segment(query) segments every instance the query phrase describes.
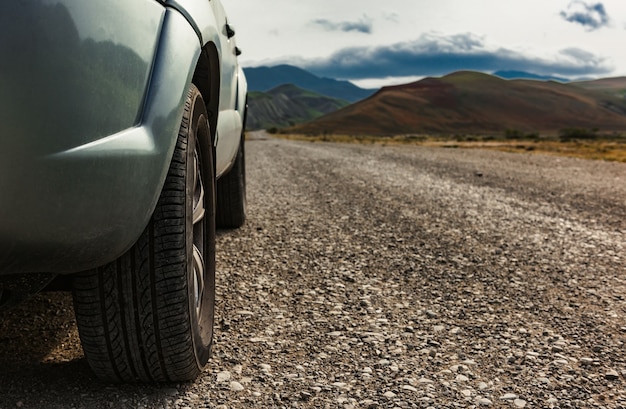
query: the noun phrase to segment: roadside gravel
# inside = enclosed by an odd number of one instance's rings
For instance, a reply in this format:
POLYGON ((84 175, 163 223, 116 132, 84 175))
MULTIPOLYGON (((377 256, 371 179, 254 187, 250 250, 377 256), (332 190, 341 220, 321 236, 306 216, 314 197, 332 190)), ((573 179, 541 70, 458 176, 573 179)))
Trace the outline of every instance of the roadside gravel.
POLYGON ((204 375, 192 385, 120 386, 98 384, 88 370, 77 341, 70 300, 65 295, 45 294, 3 317, 0 336, 0 408, 286 408, 458 408, 485 407, 524 408, 626 408, 626 275, 626 164, 474 150, 303 143, 271 139, 262 134, 252 134, 247 143, 249 220, 241 230, 219 232, 218 243, 218 289, 214 354, 204 375))

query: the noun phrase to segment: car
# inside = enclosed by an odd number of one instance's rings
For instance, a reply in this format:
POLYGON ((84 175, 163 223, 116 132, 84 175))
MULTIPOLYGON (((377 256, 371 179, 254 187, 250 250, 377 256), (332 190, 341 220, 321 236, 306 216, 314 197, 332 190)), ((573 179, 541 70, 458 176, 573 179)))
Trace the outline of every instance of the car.
POLYGON ((235 32, 219 0, 111 0, 94 2, 81 0, 20 0, 0 4, 0 168, 0 308, 7 308, 44 289, 71 290, 79 333, 87 361, 97 376, 106 382, 181 382, 195 380, 209 359, 213 335, 215 287, 215 251, 216 227, 236 228, 244 224, 246 215, 244 134, 247 102, 247 83, 237 57, 241 52, 235 43, 235 32))

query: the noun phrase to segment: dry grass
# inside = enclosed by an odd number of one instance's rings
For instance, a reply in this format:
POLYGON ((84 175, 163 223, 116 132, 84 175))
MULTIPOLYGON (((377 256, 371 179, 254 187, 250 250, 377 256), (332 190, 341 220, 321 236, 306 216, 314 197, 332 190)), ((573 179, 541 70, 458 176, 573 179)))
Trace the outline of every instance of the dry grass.
POLYGON ((310 136, 290 134, 278 134, 273 136, 285 139, 315 142, 329 142, 375 144, 386 145, 417 145, 446 148, 490 149, 508 152, 548 154, 552 155, 574 157, 586 159, 626 162, 626 137, 621 136, 614 136, 598 137, 592 140, 580 140, 562 141, 555 137, 549 137, 532 140, 524 139, 510 139, 487 137, 441 137, 426 135, 408 135, 389 137, 338 135, 326 135, 310 136))
POLYGON ((559 156, 566 156, 587 159, 626 162, 626 141, 594 140, 592 141, 539 141, 535 142, 521 141, 512 141, 492 143, 467 143, 467 147, 499 150, 509 152, 525 152, 547 154, 559 156))

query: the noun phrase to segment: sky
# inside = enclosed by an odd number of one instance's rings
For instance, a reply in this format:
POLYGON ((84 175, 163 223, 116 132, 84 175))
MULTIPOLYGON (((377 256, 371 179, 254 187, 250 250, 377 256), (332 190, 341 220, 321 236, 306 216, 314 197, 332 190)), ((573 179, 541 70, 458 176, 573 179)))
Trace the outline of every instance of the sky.
POLYGON ((577 0, 222 0, 230 21, 236 29, 238 46, 243 50, 240 60, 244 67, 269 66, 286 63, 305 69, 319 76, 347 80, 366 88, 410 82, 428 76, 439 76, 465 69, 491 73, 503 70, 523 71, 569 79, 587 79, 618 76, 626 76, 626 0, 585 1, 577 0))

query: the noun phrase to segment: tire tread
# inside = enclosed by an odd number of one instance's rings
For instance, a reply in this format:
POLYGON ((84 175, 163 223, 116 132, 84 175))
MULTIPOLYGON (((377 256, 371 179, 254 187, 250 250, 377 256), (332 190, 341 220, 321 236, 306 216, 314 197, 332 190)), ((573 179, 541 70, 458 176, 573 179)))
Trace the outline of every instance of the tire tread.
MULTIPOLYGON (((181 128, 178 135, 175 150, 162 192, 150 223, 130 250, 117 260, 97 269, 79 274, 74 279, 74 302, 79 331, 85 354, 92 369, 103 380, 115 382, 173 382, 194 380, 205 363, 197 361, 192 338, 191 318, 188 295, 185 222, 186 212, 186 164, 187 136, 185 132, 190 123, 191 107, 190 98, 187 98, 181 128)), ((198 93, 194 86, 190 92, 198 93)))

